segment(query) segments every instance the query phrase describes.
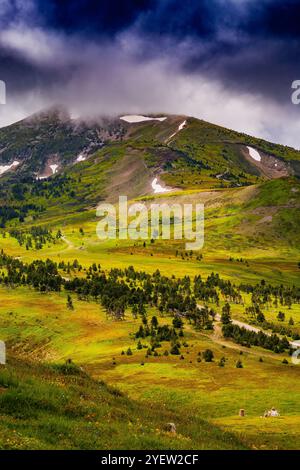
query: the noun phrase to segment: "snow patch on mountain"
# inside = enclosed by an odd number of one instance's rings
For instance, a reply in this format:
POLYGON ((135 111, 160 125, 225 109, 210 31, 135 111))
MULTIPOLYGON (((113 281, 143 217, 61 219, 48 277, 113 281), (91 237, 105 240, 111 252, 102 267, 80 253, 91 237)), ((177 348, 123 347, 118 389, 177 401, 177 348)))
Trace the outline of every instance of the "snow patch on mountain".
POLYGON ((168 192, 171 190, 166 188, 165 188, 160 185, 157 178, 154 178, 151 184, 152 187, 154 191, 154 193, 163 193, 168 192))
POLYGON ((129 123, 137 123, 145 121, 149 121, 154 120, 162 122, 163 121, 167 119, 167 117, 159 117, 157 118, 153 117, 149 117, 141 115, 124 115, 126 116, 121 116, 120 119, 125 121, 129 123))
POLYGON ((187 123, 186 119, 185 121, 182 122, 178 127, 177 131, 172 134, 168 139, 169 140, 173 138, 176 134, 182 130, 183 130, 187 123))
POLYGON ((14 168, 20 164, 20 162, 16 160, 14 162, 9 165, 0 165, 0 176, 11 169, 14 168))
POLYGON ((36 179, 37 181, 46 179, 49 177, 47 176, 37 176, 36 179))
POLYGON ((260 162, 261 160, 261 156, 257 150, 251 147, 247 146, 248 152, 249 150, 249 155, 256 161, 260 162))
POLYGON ((51 164, 53 165, 49 165, 49 166, 52 171, 53 176, 55 173, 56 175, 57 170, 59 165, 55 164, 51 164))

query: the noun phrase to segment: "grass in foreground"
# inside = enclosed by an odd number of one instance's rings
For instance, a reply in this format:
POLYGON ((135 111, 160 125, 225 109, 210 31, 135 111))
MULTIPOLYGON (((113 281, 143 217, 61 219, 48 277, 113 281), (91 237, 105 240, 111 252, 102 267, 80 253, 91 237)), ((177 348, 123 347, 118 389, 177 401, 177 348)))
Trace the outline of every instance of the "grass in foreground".
POLYGON ((151 407, 132 401, 116 389, 108 386, 103 382, 93 380, 82 370, 74 365, 38 365, 10 358, 7 366, 0 369, 0 449, 152 449, 227 449, 231 448, 242 449, 247 447, 229 432, 225 432, 190 414, 178 412, 176 416, 177 434, 172 434, 165 430, 166 426, 174 417, 171 412, 161 408, 151 407))
MULTIPOLYGON (((234 449, 241 448, 295 449, 299 447, 299 391, 298 366, 281 364, 285 356, 254 347, 249 349, 224 340, 218 333, 198 332, 186 324, 184 330, 187 346, 182 349, 183 357, 162 354, 170 345, 163 342, 158 356, 145 358, 147 349, 138 350, 132 335, 140 326, 140 319, 134 320, 128 311, 125 321, 108 320, 103 309, 93 302, 78 301, 74 298, 74 311, 67 310, 65 293, 44 295, 25 288, 11 289, 1 288, 0 335, 7 343, 10 356, 8 366, 1 369, 0 394, 0 447, 5 448, 154 448, 234 449), (69 357, 84 368, 95 381, 80 372, 65 375, 63 366, 69 357), (281 418, 269 421, 260 418, 264 411, 275 405, 281 413, 281 418), (198 362, 199 356, 207 347, 214 352, 214 361, 210 363, 198 362), (102 380, 126 394, 122 396, 107 393, 107 389, 95 380, 102 380), (177 436, 171 436, 163 431, 167 422, 174 422, 177 427, 177 436), (239 419, 238 412, 241 407, 246 410, 246 419, 239 419), (133 350, 133 356, 120 355, 129 347, 133 350), (225 368, 218 365, 221 357, 226 357, 225 368), (242 360, 243 368, 238 370, 235 363, 242 360), (52 365, 44 365, 39 361, 46 361, 52 365), (69 406, 76 411, 68 413, 69 406)), ((167 317, 158 317, 161 324, 169 323, 171 319, 167 317)), ((154 309, 150 309, 148 315, 158 314, 154 309)))

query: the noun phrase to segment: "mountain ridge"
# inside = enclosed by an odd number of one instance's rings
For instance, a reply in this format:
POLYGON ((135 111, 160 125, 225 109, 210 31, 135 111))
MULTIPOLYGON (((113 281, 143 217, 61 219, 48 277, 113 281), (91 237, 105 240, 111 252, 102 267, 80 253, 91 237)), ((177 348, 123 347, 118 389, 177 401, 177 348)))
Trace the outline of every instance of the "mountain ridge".
MULTIPOLYGON (((35 114, 19 122, 0 129, 0 164, 6 165, 18 160, 19 165, 15 170, 16 174, 24 174, 37 177, 51 176, 50 165, 57 164, 57 172, 63 172, 65 167, 74 163, 81 155, 85 158, 92 155, 105 146, 120 142, 134 144, 139 148, 144 144, 144 151, 150 147, 150 153, 147 160, 156 160, 152 164, 158 163, 159 169, 168 170, 172 173, 180 173, 180 165, 186 164, 198 171, 209 174, 212 179, 218 179, 236 184, 254 183, 253 175, 270 178, 291 175, 300 176, 300 153, 294 149, 265 141, 188 116, 161 114, 167 118, 163 122, 151 121, 132 123, 124 122, 118 115, 112 118, 103 116, 89 120, 73 120, 64 108, 53 108, 35 114), (261 153, 264 165, 258 163, 250 157, 246 146, 251 146, 261 153), (179 159, 176 170, 171 162, 179 159), (275 167, 280 165, 280 171, 275 167), (158 162, 162 159, 162 165, 158 162)), ((189 187, 194 183, 190 180, 184 187, 189 187)), ((156 119, 157 114, 151 116, 156 119)))

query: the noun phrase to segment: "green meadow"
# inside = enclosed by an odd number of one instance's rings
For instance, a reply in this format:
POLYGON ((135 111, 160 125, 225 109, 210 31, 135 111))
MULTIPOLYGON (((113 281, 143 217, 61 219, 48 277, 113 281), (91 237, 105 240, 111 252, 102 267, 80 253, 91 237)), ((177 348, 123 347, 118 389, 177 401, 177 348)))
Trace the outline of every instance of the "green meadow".
MULTIPOLYGON (((59 274, 67 281, 90 278, 89 268, 95 263, 106 273, 113 269, 124 270, 131 266, 137 271, 153 274, 158 270, 169 279, 200 276, 204 281, 214 272, 234 286, 265 284, 290 289, 300 287, 300 184, 294 169, 300 158, 297 151, 189 118, 186 127, 169 142, 168 138, 183 120, 181 116, 171 116, 163 123, 140 124, 119 129, 120 124, 112 123, 112 138, 76 166, 74 160, 85 136, 65 142, 61 131, 56 140, 49 137, 47 122, 43 119, 42 138, 33 127, 24 130, 15 127, 0 131, 1 140, 14 143, 7 156, 33 144, 32 161, 25 162, 25 175, 3 175, 0 187, 1 205, 0 250, 26 265, 38 260, 57 262, 59 274), (205 207, 205 241, 201 251, 186 250, 185 240, 99 240, 96 233, 97 222, 96 207, 99 202, 108 201, 117 204, 118 194, 127 194, 130 201, 143 203, 149 208, 152 203, 203 203, 205 207), (32 180, 32 166, 45 164, 39 160, 41 137, 52 153, 62 147, 60 155, 65 170, 46 180, 32 180), (278 158, 288 175, 270 179, 245 157, 245 145, 252 145, 271 158, 278 158), (164 194, 152 194, 151 181, 154 176, 174 190, 164 194), (82 268, 75 272, 72 267, 75 260, 82 268)), ((163 341, 149 355, 150 339, 146 336, 139 345, 135 335, 141 324, 141 315, 135 316, 127 305, 123 320, 113 319, 99 301, 71 292, 72 310, 67 290, 42 292, 23 281, 5 282, 8 268, 1 268, 0 301, 0 337, 7 345, 7 364, 0 367, 0 449, 298 449, 300 444, 300 366, 293 363, 287 351, 277 352, 223 338, 220 320, 213 321, 213 329, 198 328, 186 319, 183 327, 184 339, 179 356, 169 353, 171 342, 163 341), (280 411, 278 418, 263 418, 264 412, 273 407, 280 411), (208 349, 213 353, 213 361, 205 362, 203 353, 208 349), (168 432, 168 423, 175 423, 176 433, 168 432), (241 409, 245 410, 245 417, 238 416, 241 409)), ((300 333, 300 303, 275 305, 273 297, 262 304, 265 325, 270 335, 275 328, 281 338, 288 332, 290 341, 300 333)), ((258 326, 247 309, 253 305, 251 293, 242 291, 242 301, 238 303, 221 295, 218 304, 210 300, 200 302, 219 315, 229 300, 232 319, 258 326)), ((162 311, 153 304, 148 304, 145 316, 150 320, 155 315, 160 325, 171 327, 175 313, 162 311)), ((56 117, 52 115, 50 124, 56 123, 56 117)))
MULTIPOLYGON (((107 319, 104 310, 96 303, 74 300, 74 311, 67 310, 65 294, 42 294, 23 288, 13 289, 2 288, 0 335, 8 344, 8 365, 0 370, 1 435, 9 437, 1 441, 2 448, 24 448, 72 447, 89 448, 93 446, 104 448, 109 445, 101 433, 114 432, 114 448, 146 448, 150 446, 157 448, 251 448, 293 449, 299 446, 299 394, 298 365, 281 363, 285 356, 256 348, 249 349, 224 340, 215 332, 200 333, 186 325, 185 330, 186 347, 183 352, 184 359, 174 356, 164 356, 165 343, 158 350, 159 356, 145 358, 145 350, 139 350, 132 335, 140 323, 127 311, 125 321, 117 322, 107 319), (49 371, 60 363, 60 368, 70 359, 88 375, 78 384, 68 377, 57 376, 49 371), (114 403, 115 395, 111 396, 108 404, 104 392, 96 386, 99 380, 119 390, 123 398, 114 403), (271 421, 260 416, 274 405, 281 411, 281 418, 271 421), (214 361, 210 363, 198 362, 199 354, 208 348, 214 352, 214 361), (163 428, 170 421, 176 424, 177 436, 170 436, 163 428), (22 416, 20 399, 25 401, 29 416, 22 416), (77 431, 77 438, 72 444, 70 439, 73 425, 77 431), (226 357, 226 366, 221 369, 218 364, 221 357, 226 357), (240 418, 238 414, 240 408, 246 409, 246 417, 240 418), (243 369, 236 369, 236 361, 242 359, 243 369), (122 355, 129 347, 133 350, 132 356, 122 355), (75 397, 83 393, 84 399, 77 403, 75 397), (92 432, 101 437, 89 441, 92 432), (100 404, 104 401, 108 411, 104 412, 100 404), (64 390, 68 395, 63 401, 60 397, 64 390), (98 394, 100 402, 95 402, 94 392, 98 394), (139 426, 149 431, 139 432, 139 426)), ((158 320, 166 325, 171 322, 170 318, 163 317, 158 320)), ((150 309, 149 314, 157 313, 150 309)))

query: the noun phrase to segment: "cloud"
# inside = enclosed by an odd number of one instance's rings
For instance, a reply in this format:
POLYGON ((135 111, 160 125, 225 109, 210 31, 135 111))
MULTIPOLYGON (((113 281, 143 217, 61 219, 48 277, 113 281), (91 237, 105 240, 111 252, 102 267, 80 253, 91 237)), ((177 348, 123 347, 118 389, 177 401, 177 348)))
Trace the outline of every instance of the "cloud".
POLYGON ((0 0, 1 11, 0 18, 0 78, 7 82, 8 101, 6 106, 0 106, 0 125, 6 125, 42 108, 58 103, 66 105, 74 115, 87 116, 105 114, 160 112, 192 115, 231 128, 299 148, 300 109, 290 103, 291 82, 300 77, 294 55, 299 45, 297 37, 289 38, 289 49, 286 48, 285 28, 282 37, 278 34, 276 21, 266 25, 265 10, 279 2, 272 0, 257 2, 245 0, 212 0, 199 3, 188 0, 184 6, 175 0, 147 2, 129 2, 133 5, 139 3, 139 7, 115 20, 112 6, 108 6, 91 25, 91 34, 87 34, 83 24, 92 16, 86 5, 92 2, 72 2, 77 13, 70 24, 56 2, 47 2, 48 15, 41 15, 40 2, 15 2, 15 14, 10 17, 11 2, 0 0), (257 19, 258 31, 252 33, 254 5, 258 12, 257 19), (98 33, 100 27, 104 17, 105 27, 98 33))

